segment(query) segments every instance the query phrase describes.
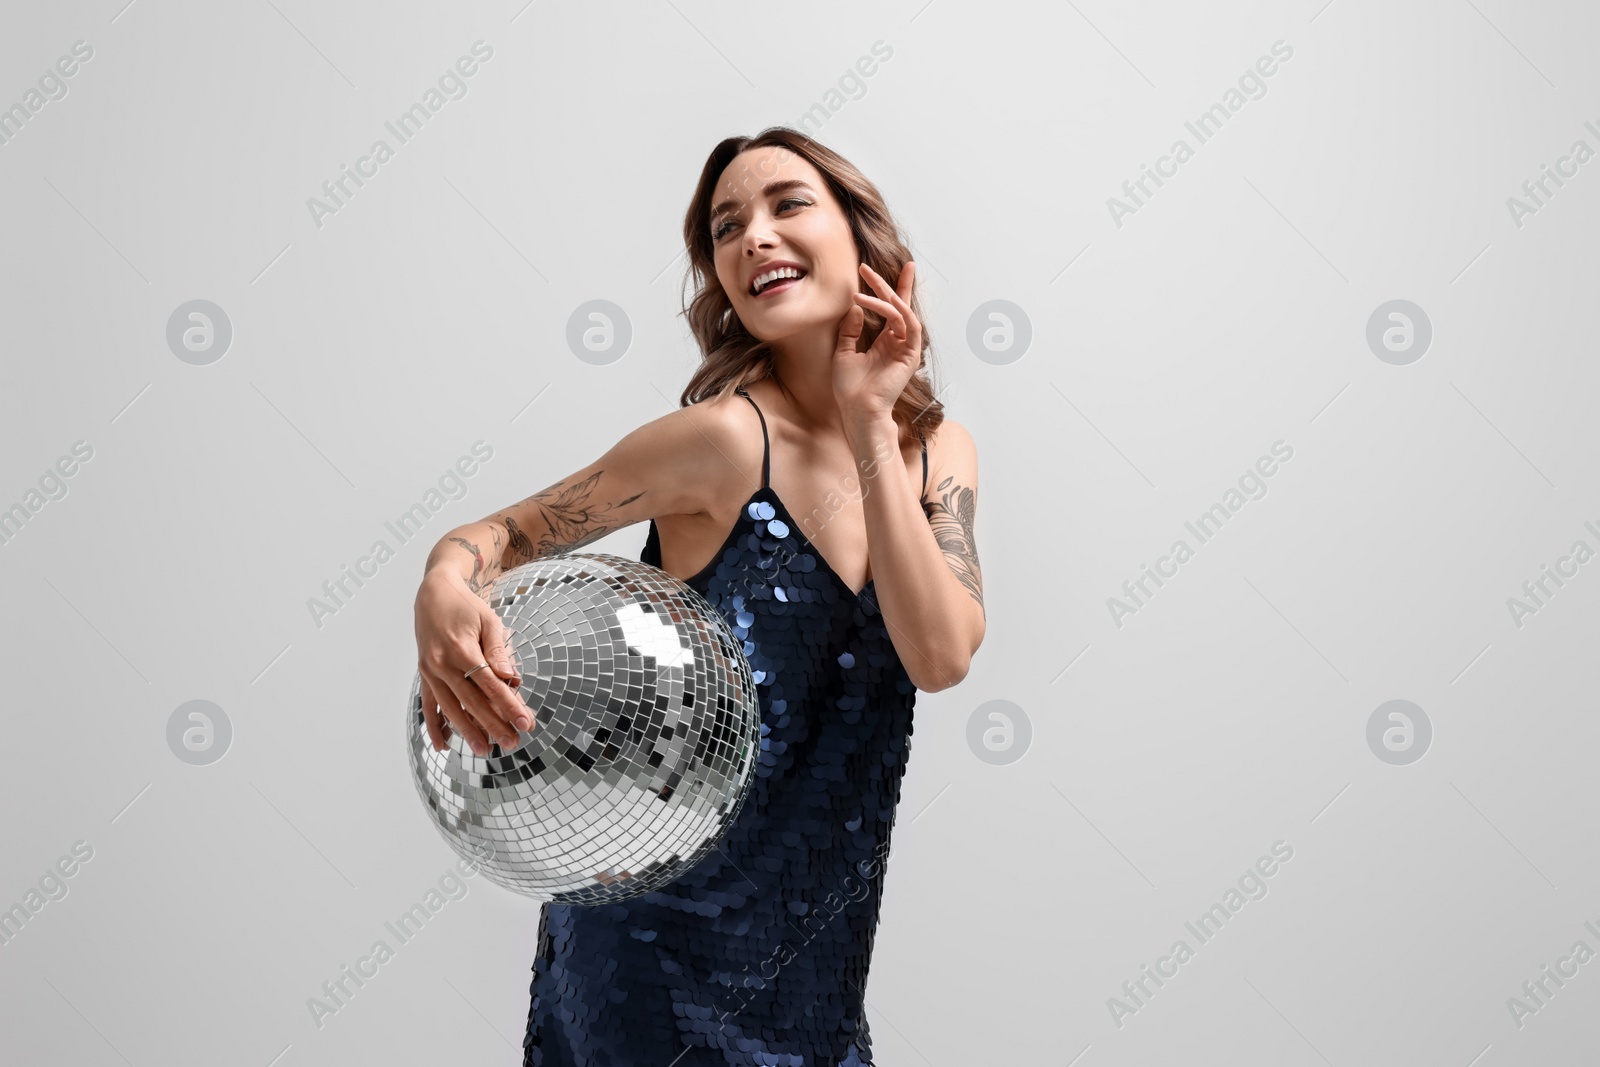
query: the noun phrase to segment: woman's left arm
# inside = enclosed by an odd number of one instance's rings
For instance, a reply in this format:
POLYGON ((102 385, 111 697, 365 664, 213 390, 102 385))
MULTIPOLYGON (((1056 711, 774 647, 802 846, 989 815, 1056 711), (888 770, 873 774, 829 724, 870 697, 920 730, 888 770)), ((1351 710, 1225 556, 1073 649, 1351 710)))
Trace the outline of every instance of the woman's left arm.
POLYGON ((908 677, 920 690, 932 692, 952 687, 964 677, 986 629, 982 589, 973 529, 977 484, 976 450, 966 430, 950 420, 942 421, 930 454, 929 500, 922 504, 900 458, 899 429, 892 416, 894 406, 923 359, 922 325, 912 303, 916 267, 907 261, 893 287, 866 262, 859 266, 863 280, 877 295, 859 292, 841 321, 833 361, 833 386, 851 448, 864 475, 863 503, 871 564, 879 608, 908 677), (884 317, 884 325, 866 351, 858 349, 868 307, 884 317))
POLYGON ((927 693, 949 688, 963 679, 986 631, 982 581, 974 534, 978 475, 975 444, 965 428, 948 418, 942 422, 929 448, 928 497, 919 503, 916 488, 899 459, 898 426, 892 419, 876 419, 846 428, 864 479, 863 505, 877 601, 893 643, 912 683, 927 693), (895 456, 895 462, 877 462, 883 455, 895 456))

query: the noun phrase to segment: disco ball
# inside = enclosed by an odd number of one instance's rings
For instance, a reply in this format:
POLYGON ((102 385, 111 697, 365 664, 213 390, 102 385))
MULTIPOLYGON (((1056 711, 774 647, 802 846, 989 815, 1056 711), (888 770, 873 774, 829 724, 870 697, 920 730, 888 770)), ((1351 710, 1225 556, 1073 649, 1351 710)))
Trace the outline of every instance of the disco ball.
POLYGON ((568 554, 539 558, 505 573, 492 585, 487 602, 509 630, 510 651, 523 683, 517 692, 536 720, 512 751, 491 742, 488 756, 478 757, 453 729, 445 751, 433 749, 422 714, 420 674, 414 679, 408 709, 408 744, 414 781, 432 821, 453 849, 493 882, 535 899, 566 904, 608 904, 663 887, 714 850, 745 802, 760 752, 760 705, 743 646, 722 614, 697 591, 655 566, 610 554, 568 554))

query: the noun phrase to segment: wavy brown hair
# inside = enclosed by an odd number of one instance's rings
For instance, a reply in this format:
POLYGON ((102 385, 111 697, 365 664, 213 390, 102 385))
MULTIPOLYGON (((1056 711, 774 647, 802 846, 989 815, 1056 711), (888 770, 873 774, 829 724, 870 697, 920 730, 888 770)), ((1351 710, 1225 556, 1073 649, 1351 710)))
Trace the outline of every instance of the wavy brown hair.
MULTIPOLYGON (((784 387, 776 372, 772 346, 747 332, 716 274, 709 213, 718 178, 737 155, 748 150, 779 146, 807 160, 818 170, 846 216, 861 260, 893 286, 911 255, 878 189, 849 161, 801 131, 776 125, 753 137, 737 136, 724 139, 713 149, 705 163, 685 217, 683 233, 690 258, 686 284, 692 279, 695 291, 682 310, 702 352, 702 361, 681 393, 680 404, 686 406, 769 377, 784 387)), ((922 359, 891 412, 905 434, 932 433, 943 420, 943 408, 929 379, 931 342, 915 284, 909 304, 922 324, 922 359)), ((865 351, 885 326, 884 317, 867 307, 858 350, 865 351)), ((860 292, 877 295, 863 279, 860 292)))

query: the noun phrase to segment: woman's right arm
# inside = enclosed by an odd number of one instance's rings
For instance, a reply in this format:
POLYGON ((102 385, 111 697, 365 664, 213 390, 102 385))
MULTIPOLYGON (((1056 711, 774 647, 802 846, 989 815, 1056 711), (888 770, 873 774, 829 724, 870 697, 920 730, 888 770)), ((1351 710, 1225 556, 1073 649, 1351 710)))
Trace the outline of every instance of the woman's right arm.
POLYGON ((740 432, 724 405, 699 404, 673 412, 632 431, 592 464, 509 507, 445 533, 429 554, 414 608, 425 721, 435 750, 445 748, 452 728, 480 755, 487 755, 491 741, 508 749, 518 746, 518 731, 533 728, 532 715, 517 693, 520 680, 508 648, 509 634, 487 602, 488 590, 501 574, 535 558, 574 550, 633 523, 666 515, 700 513, 745 477, 728 457, 740 432), (482 662, 490 665, 465 679, 464 673, 482 662))

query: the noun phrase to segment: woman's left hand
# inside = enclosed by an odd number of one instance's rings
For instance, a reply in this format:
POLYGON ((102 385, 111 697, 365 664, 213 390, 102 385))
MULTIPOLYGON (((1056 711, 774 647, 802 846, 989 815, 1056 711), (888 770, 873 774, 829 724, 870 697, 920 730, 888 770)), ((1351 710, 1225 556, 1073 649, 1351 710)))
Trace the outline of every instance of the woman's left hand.
POLYGON ((909 303, 914 282, 914 264, 909 261, 903 266, 896 291, 865 262, 859 269, 879 296, 855 293, 856 302, 841 320, 833 365, 833 383, 836 402, 847 421, 864 422, 891 416, 895 403, 922 362, 922 328, 909 303), (885 325, 866 352, 855 350, 865 324, 864 308, 871 308, 885 318, 885 325))

